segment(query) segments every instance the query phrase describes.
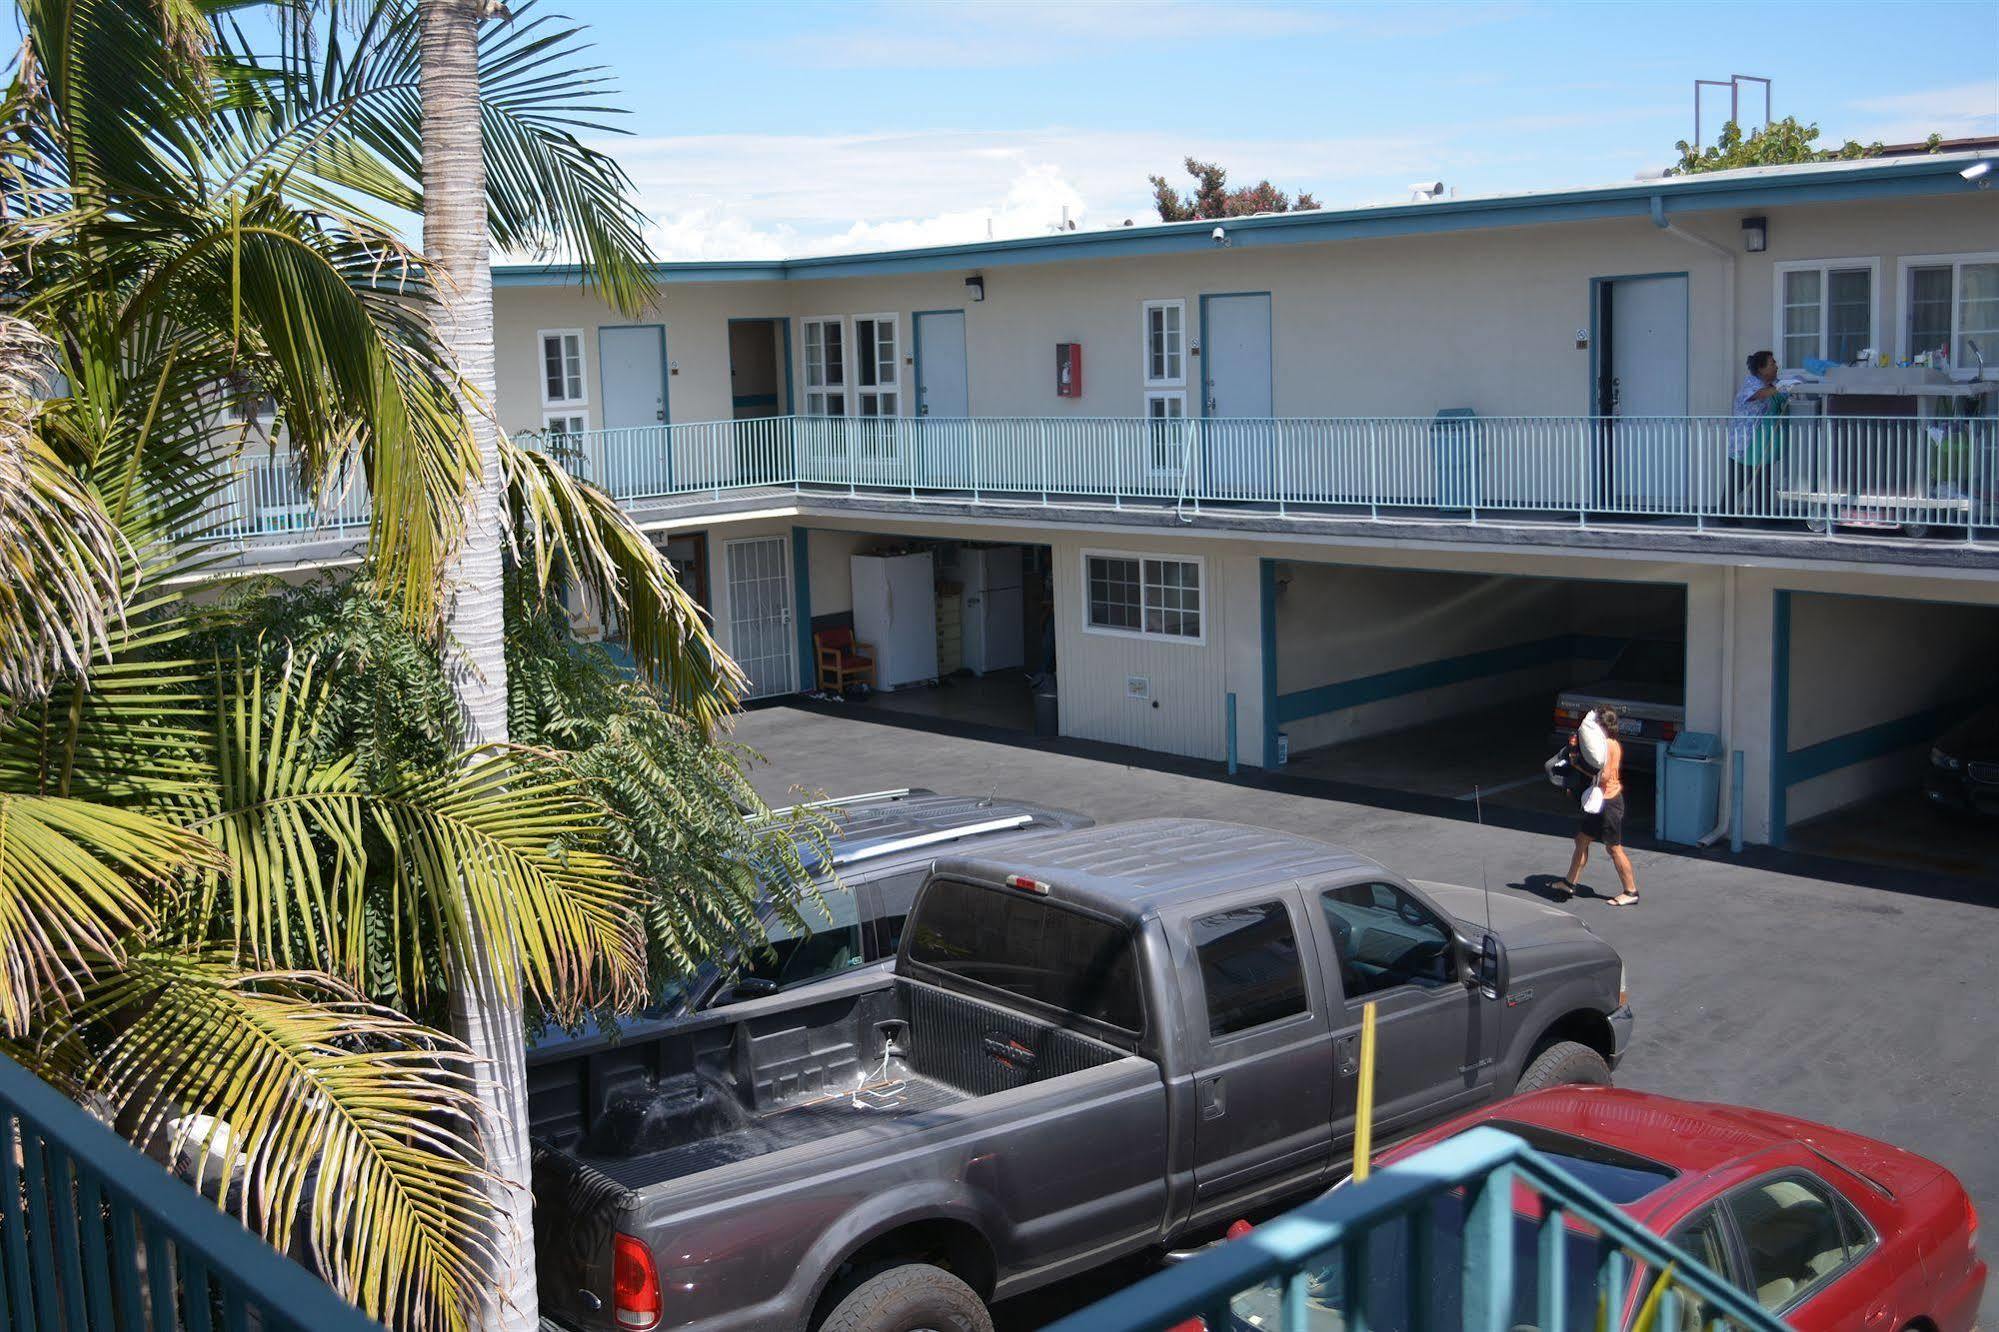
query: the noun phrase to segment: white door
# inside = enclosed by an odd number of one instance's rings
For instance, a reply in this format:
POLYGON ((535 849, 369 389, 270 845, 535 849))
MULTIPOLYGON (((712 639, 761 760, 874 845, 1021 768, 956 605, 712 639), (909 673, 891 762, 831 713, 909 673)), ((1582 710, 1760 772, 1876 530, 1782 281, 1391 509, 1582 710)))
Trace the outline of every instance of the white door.
POLYGON ((1610 294, 1610 399, 1607 414, 1619 418, 1612 428, 1608 501, 1612 507, 1644 511, 1681 506, 1687 493, 1688 454, 1687 450, 1688 304, 1687 278, 1676 275, 1614 280, 1610 294))
POLYGON ((964 312, 960 311, 920 312, 915 317, 918 370, 918 416, 961 418, 969 414, 964 312))
POLYGON ((1203 332, 1200 361, 1204 386, 1204 415, 1213 421, 1202 426, 1203 475, 1211 494, 1224 498, 1269 499, 1268 486, 1275 466, 1271 450, 1276 435, 1269 422, 1273 408, 1270 294, 1266 293, 1203 297, 1203 332))
POLYGON ((612 434, 601 435, 588 455, 599 474, 590 478, 620 497, 661 490, 661 451, 655 439, 634 430, 639 427, 658 427, 666 421, 664 329, 658 325, 600 328, 601 427, 612 434))
POLYGON ((797 640, 792 621, 791 565, 788 536, 778 536, 728 541, 724 548, 729 630, 729 651, 750 679, 746 697, 758 698, 795 692, 797 640))

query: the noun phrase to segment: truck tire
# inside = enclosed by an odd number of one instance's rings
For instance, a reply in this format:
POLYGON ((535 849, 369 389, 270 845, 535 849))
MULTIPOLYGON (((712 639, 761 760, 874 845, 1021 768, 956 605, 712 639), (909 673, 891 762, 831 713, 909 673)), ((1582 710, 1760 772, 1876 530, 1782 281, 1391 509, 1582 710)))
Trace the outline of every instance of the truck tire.
POLYGON ((1532 1059, 1516 1085, 1516 1093, 1526 1093, 1556 1086, 1574 1084, 1608 1086, 1612 1081, 1610 1066, 1598 1052, 1583 1044, 1572 1041, 1559 1041, 1544 1048, 1532 1059))
POLYGON ((862 1282, 846 1295, 819 1326, 819 1332, 994 1332, 990 1313, 974 1291, 951 1273, 928 1264, 908 1264, 884 1270, 862 1282))

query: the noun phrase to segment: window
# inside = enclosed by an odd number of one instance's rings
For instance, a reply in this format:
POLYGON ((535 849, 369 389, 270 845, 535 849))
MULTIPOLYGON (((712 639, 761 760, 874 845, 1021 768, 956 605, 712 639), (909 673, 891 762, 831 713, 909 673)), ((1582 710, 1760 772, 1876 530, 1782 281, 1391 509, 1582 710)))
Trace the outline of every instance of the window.
POLYGON ((1185 302, 1181 300, 1155 300, 1142 303, 1143 359, 1143 382, 1148 387, 1185 385, 1185 302))
POLYGON ((542 364, 542 401, 544 406, 581 405, 587 402, 582 330, 550 330, 539 333, 542 364))
POLYGON ((1746 1284, 1766 1310, 1781 1312, 1833 1279, 1866 1249, 1869 1236, 1855 1235, 1851 1244, 1842 1224, 1840 1210, 1830 1189, 1814 1177, 1793 1173, 1749 1185, 1729 1195, 1728 1202, 1740 1235, 1748 1270, 1746 1284))
POLYGON ((835 317, 802 320, 807 415, 842 416, 847 414, 847 372, 843 321, 835 317))
POLYGON ((1288 913, 1281 902, 1266 902, 1195 918, 1189 923, 1206 995, 1210 1037, 1220 1038, 1308 1010, 1298 946, 1288 913))
POLYGON ((544 413, 543 424, 546 450, 558 458, 573 460, 580 456, 583 443, 582 437, 588 428, 588 414, 558 411, 544 413))
POLYGON ((1086 628, 1093 631, 1132 634, 1193 642, 1202 641, 1202 562, 1197 559, 1180 559, 1105 552, 1084 553, 1086 628))
POLYGON ((875 925, 878 958, 892 957, 898 952, 905 922, 916 895, 928 874, 928 864, 920 868, 891 876, 876 882, 873 886, 878 897, 879 911, 875 925))
POLYGON ((1142 1029, 1142 1010, 1129 932, 1125 927, 1017 890, 988 888, 955 880, 940 880, 924 896, 910 926, 910 961, 977 985, 1009 994, 1057 1013, 1072 1013, 1133 1034, 1142 1029))
POLYGON ((1952 366, 1976 367, 1981 357, 1988 366, 1999 367, 1999 253, 1955 256, 1925 256, 1904 261, 1907 278, 1904 293, 1903 356, 1945 348, 1952 366))
POLYGON ((1146 415, 1148 419, 1148 464, 1156 472, 1180 473, 1185 457, 1185 391, 1148 391, 1145 395, 1146 415))
POLYGON ((857 317, 854 325, 856 414, 865 417, 892 417, 897 415, 898 386, 896 320, 893 315, 857 317))
POLYGON ((1775 266, 1777 289, 1776 331, 1780 363, 1788 368, 1802 368, 1808 359, 1823 359, 1842 364, 1853 364, 1861 351, 1875 346, 1874 291, 1878 261, 1869 259, 1781 263, 1775 266))
POLYGON ((1361 883, 1328 890, 1321 895, 1322 906, 1338 954, 1346 999, 1351 1001, 1405 984, 1431 988, 1456 980, 1452 933, 1426 905, 1399 887, 1383 883, 1361 883))
POLYGON ((824 906, 803 897, 797 904, 805 929, 773 915, 766 921, 769 949, 747 953, 740 973, 745 978, 769 982, 783 989, 824 978, 865 963, 856 898, 851 887, 821 885, 824 906))
MULTIPOLYGON (((1716 1207, 1707 1207, 1685 1222, 1668 1237, 1668 1242, 1701 1266, 1737 1285, 1742 1284, 1736 1271, 1725 1228, 1725 1222, 1716 1207)), ((1689 1292, 1682 1292, 1677 1320, 1662 1332, 1700 1332, 1718 1322, 1729 1329, 1737 1326, 1689 1292)))

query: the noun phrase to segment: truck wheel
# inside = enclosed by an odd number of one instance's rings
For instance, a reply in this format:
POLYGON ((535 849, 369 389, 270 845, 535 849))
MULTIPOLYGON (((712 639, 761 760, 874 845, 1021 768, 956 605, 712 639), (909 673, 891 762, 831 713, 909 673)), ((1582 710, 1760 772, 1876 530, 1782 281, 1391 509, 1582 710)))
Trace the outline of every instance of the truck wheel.
POLYGON ((990 1313, 975 1292, 965 1283, 941 1268, 924 1264, 909 1264, 882 1271, 858 1285, 838 1303, 820 1326, 819 1332, 994 1332, 990 1313))
POLYGON ((1608 1086, 1612 1081, 1610 1066, 1598 1052, 1578 1042, 1560 1041, 1546 1047, 1532 1059, 1516 1085, 1516 1093, 1525 1093, 1562 1085, 1578 1084, 1608 1086))

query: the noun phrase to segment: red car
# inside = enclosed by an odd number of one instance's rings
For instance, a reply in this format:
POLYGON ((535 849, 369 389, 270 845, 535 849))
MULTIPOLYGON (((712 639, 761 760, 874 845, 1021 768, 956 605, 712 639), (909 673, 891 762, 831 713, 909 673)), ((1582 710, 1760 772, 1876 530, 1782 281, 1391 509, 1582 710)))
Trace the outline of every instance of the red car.
MULTIPOLYGON (((1754 1109, 1685 1101, 1610 1087, 1565 1086, 1501 1101, 1398 1144, 1378 1158, 1387 1166, 1478 1124, 1513 1132, 1639 1221, 1757 1297, 1764 1308, 1801 1332, 1972 1332, 1987 1272, 1977 1250, 1977 1212, 1957 1179, 1941 1166, 1901 1149, 1841 1130, 1754 1109)), ((1378 1231, 1370 1255, 1370 1327, 1383 1332, 1406 1326, 1405 1226, 1378 1231)), ((1533 1242, 1538 1206, 1523 1186, 1517 1196, 1515 1324, 1535 1321, 1533 1242)), ((1598 1239, 1594 1231, 1571 1228, 1568 1305, 1574 1326, 1594 1326, 1596 1299, 1590 1285, 1598 1239)), ((1278 1326, 1275 1285, 1234 1300, 1237 1330, 1278 1326)), ((1446 1214, 1463 1199, 1436 1204, 1432 1270, 1453 1270, 1460 1216, 1446 1214)), ((1326 1328, 1341 1327, 1340 1273, 1332 1269, 1316 1276, 1310 1305, 1326 1313, 1326 1328)), ((1644 1286, 1635 1276, 1624 1306, 1628 1321, 1644 1286)), ((1442 1327, 1456 1325, 1455 1308, 1432 1309, 1442 1327)))

